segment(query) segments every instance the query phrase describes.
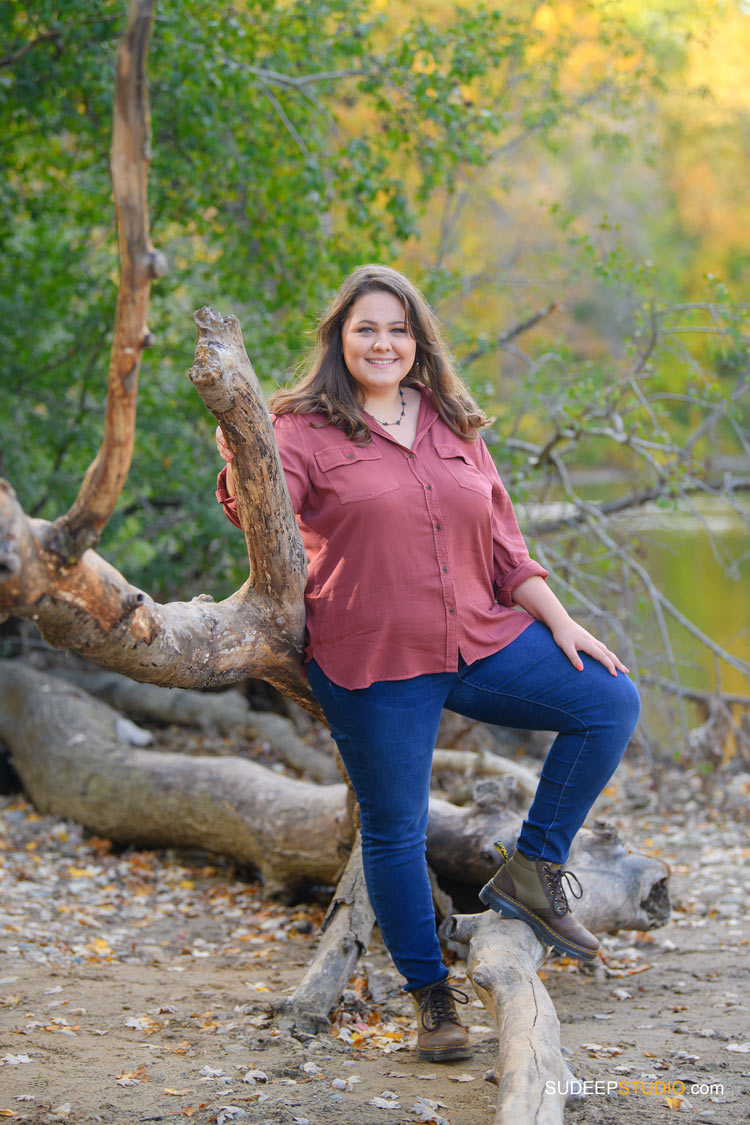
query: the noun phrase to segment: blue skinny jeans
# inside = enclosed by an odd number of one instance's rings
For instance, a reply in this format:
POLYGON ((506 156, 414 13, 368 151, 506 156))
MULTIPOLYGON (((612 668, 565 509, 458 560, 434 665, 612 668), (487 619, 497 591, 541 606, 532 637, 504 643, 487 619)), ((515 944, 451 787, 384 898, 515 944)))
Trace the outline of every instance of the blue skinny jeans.
POLYGON ((347 690, 328 679, 314 660, 307 664, 307 674, 347 768, 360 805, 364 872, 371 903, 386 946, 409 991, 439 981, 447 975, 438 940, 425 854, 432 757, 443 707, 479 721, 513 728, 559 732, 546 757, 535 796, 516 843, 519 850, 530 858, 565 863, 572 841, 596 799, 618 765, 636 725, 640 709, 638 692, 626 674, 611 675, 600 662, 580 653, 585 669, 579 673, 558 647, 545 624, 534 622, 507 647, 468 666, 462 659, 456 673, 425 674, 405 680, 375 682, 365 689, 347 690))

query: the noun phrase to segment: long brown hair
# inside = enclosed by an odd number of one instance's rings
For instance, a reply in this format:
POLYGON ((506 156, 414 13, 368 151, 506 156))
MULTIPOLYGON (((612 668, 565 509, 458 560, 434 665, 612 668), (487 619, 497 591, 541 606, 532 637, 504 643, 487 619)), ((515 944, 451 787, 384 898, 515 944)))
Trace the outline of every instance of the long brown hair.
POLYGON ((359 444, 368 444, 371 440, 371 432, 362 411, 363 393, 349 372, 343 359, 342 330, 355 302, 366 293, 381 291, 393 294, 403 304, 407 329, 416 341, 415 364, 403 381, 403 386, 429 387, 437 413, 454 433, 468 441, 474 441, 478 429, 490 421, 475 402, 464 382, 453 366, 436 318, 419 290, 399 272, 386 266, 372 264, 359 267, 343 282, 318 326, 315 348, 303 365, 300 378, 293 386, 279 390, 270 400, 270 408, 275 414, 296 413, 316 413, 324 416, 323 425, 333 424, 344 430, 349 438, 359 444))

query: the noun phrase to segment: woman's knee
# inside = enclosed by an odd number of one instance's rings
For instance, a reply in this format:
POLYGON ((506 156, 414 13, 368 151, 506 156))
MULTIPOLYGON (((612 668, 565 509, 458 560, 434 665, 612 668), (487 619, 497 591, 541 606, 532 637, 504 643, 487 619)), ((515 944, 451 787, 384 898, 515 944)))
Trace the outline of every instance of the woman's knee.
POLYGON ((625 674, 620 673, 615 677, 608 674, 602 692, 597 694, 597 702, 599 710, 610 729, 616 729, 624 744, 627 744, 635 729, 640 715, 641 703, 639 692, 632 680, 625 674))

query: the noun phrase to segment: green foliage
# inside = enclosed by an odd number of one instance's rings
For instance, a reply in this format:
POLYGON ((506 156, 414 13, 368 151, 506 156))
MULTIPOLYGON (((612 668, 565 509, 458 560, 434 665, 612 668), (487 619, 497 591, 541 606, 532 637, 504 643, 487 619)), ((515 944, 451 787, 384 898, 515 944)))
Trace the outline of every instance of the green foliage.
MULTIPOLYGON (((218 9, 186 0, 158 7, 149 63, 154 155, 148 182, 153 242, 167 254, 171 272, 153 289, 150 319, 158 345, 144 355, 133 470, 103 543, 104 553, 133 581, 158 594, 227 593, 246 568, 241 537, 231 535, 210 495, 216 464, 212 423, 185 377, 194 351, 190 311, 206 303, 240 318, 249 355, 269 389, 285 378, 305 345, 314 318, 345 273, 365 260, 402 260, 446 315, 457 352, 494 337, 512 287, 491 256, 504 237, 473 210, 480 172, 494 173, 487 214, 512 208, 514 190, 528 197, 530 170, 518 154, 547 150, 568 166, 582 135, 606 162, 622 158, 634 145, 628 114, 683 56, 689 32, 654 19, 647 37, 633 5, 578 0, 576 20, 564 22, 553 5, 454 6, 447 0, 426 16, 424 7, 355 0, 235 0, 218 9), (447 251, 460 207, 468 210, 474 243, 447 251)), ((125 0, 11 0, 0 9, 0 147, 5 174, 0 180, 0 345, 3 355, 0 472, 13 482, 27 511, 51 519, 65 510, 99 444, 117 279, 116 242, 108 171, 115 47, 124 25, 125 0)), ((595 406, 606 408, 614 364, 586 357, 576 342, 559 340, 553 360, 535 364, 520 406, 502 397, 492 405, 514 431, 542 396, 565 427, 587 427, 595 406)), ((564 221, 597 284, 630 288, 646 284, 613 248, 601 254, 607 223, 581 231, 579 210, 572 206, 564 221)), ((743 344, 741 338, 713 346, 728 378, 743 366, 743 344)), ((580 288, 580 323, 589 325, 601 306, 580 288)), ((490 402, 505 391, 483 369, 478 376, 490 402)), ((594 439, 579 446, 584 461, 600 458, 594 439)), ((510 227, 534 226, 526 211, 510 227)))

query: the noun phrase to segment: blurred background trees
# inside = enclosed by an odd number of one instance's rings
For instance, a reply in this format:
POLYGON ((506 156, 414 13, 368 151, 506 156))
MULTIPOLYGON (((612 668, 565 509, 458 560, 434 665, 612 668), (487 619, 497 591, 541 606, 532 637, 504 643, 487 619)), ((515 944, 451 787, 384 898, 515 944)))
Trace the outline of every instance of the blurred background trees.
MULTIPOLYGON (((101 549, 130 579, 158 596, 225 595, 245 576, 244 546, 213 503, 214 427, 184 375, 193 353, 192 309, 207 303, 240 318, 249 355, 269 390, 289 377, 306 348, 317 316, 346 271, 367 260, 388 260, 420 283, 444 322, 459 364, 496 423, 489 439, 535 554, 550 564, 558 591, 573 612, 610 637, 648 687, 663 687, 677 708, 652 707, 646 725, 667 748, 703 761, 750 752, 737 707, 717 713, 716 691, 746 696, 750 634, 747 488, 750 483, 747 308, 740 301, 750 276, 748 174, 750 14, 741 2, 601 0, 515 4, 509 12, 444 0, 233 0, 217 7, 178 0, 158 10, 150 62, 154 157, 150 177, 151 233, 171 266, 152 296, 151 325, 158 341, 144 359, 136 452, 131 475, 101 549), (688 739, 696 701, 709 724, 708 737, 688 739)), ((114 48, 126 15, 120 0, 40 0, 31 7, 11 0, 0 12, 0 272, 0 338, 3 356, 0 467, 29 513, 53 519, 70 503, 99 440, 118 267, 108 168, 114 48)))

